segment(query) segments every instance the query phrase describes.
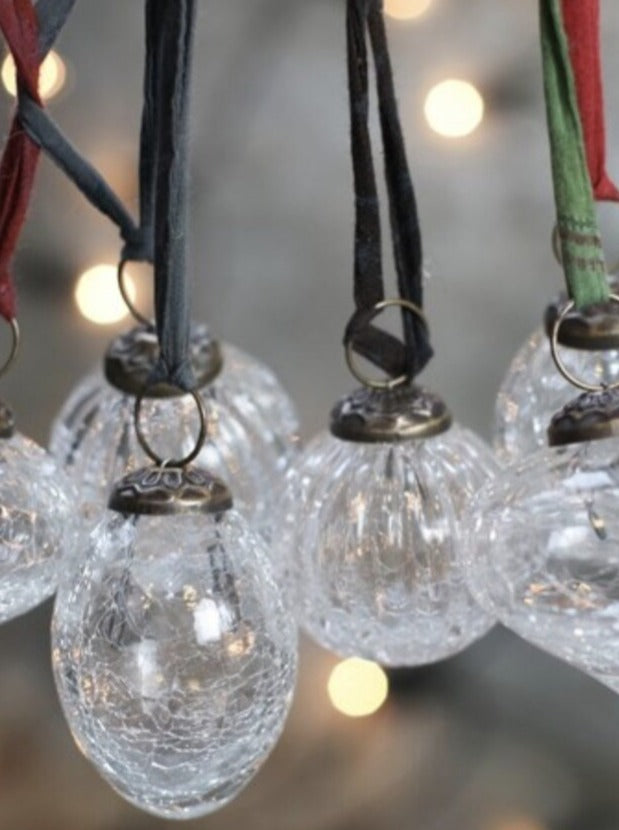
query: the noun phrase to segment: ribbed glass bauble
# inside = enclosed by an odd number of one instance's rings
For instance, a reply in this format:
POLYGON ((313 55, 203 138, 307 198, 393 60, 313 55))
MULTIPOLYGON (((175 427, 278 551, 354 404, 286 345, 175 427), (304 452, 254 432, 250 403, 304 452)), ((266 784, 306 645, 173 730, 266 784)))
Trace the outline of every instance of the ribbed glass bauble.
MULTIPOLYGON (((201 389, 208 421, 208 437, 197 463, 212 471, 234 487, 235 505, 253 526, 268 536, 272 518, 272 490, 298 450, 298 420, 293 405, 270 369, 231 345, 223 345, 223 370, 214 381, 201 389)), ((86 377, 67 399, 52 427, 50 449, 78 485, 84 512, 97 520, 104 509, 112 484, 128 470, 142 466, 146 459, 136 440, 133 425, 134 397, 123 393, 108 383, 98 369, 86 377)), ((195 403, 189 395, 145 400, 142 408, 150 440, 163 457, 180 458, 193 448, 199 425, 195 403)))
POLYGON ((391 665, 415 665, 435 661, 460 651, 487 631, 494 620, 475 603, 466 585, 462 563, 463 549, 459 524, 475 492, 497 469, 490 449, 470 431, 456 426, 432 438, 388 443, 359 443, 339 439, 325 431, 310 443, 289 473, 283 508, 281 549, 283 557, 287 551, 290 578, 296 582, 296 601, 304 628, 318 643, 344 656, 359 656, 391 665))
POLYGON ((541 450, 507 469, 503 476, 482 488, 470 521, 467 568, 470 588, 480 603, 510 628, 529 641, 583 669, 619 691, 619 439, 613 438, 541 450))
POLYGON ((93 533, 80 570, 60 583, 52 627, 53 668, 62 706, 78 746, 109 783, 130 802, 158 816, 181 819, 205 815, 227 803, 246 785, 270 752, 282 729, 292 696, 296 670, 296 631, 271 572, 263 540, 249 531, 243 519, 234 510, 212 515, 125 516, 109 511, 93 533))
POLYGON ((33 441, 16 432, 11 438, 0 438, 0 623, 9 620, 34 608, 55 593, 61 556, 76 545, 75 493, 70 482, 51 456, 33 441))
MULTIPOLYGON (((528 339, 515 356, 501 385, 496 402, 494 429, 494 446, 500 460, 504 462, 523 458, 536 450, 547 446, 546 430, 552 415, 573 397, 573 388, 558 371, 552 357, 549 340, 544 330, 540 326, 528 339)), ((603 351, 592 351, 561 346, 561 357, 567 369, 578 377, 585 377, 593 383, 612 383, 619 380, 619 351, 614 349, 603 351)))

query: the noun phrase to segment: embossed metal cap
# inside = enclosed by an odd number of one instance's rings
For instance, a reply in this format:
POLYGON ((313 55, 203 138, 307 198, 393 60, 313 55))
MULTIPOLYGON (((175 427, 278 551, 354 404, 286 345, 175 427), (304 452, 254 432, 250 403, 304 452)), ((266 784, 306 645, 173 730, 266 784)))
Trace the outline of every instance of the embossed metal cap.
POLYGON ((230 509, 233 503, 231 494, 224 482, 207 471, 196 467, 170 467, 150 466, 130 473, 114 485, 108 504, 109 509, 123 513, 139 515, 165 515, 195 513, 219 513, 230 509))
MULTIPOLYGON (((582 350, 600 350, 619 349, 619 305, 612 300, 602 303, 594 304, 583 310, 574 309, 567 314, 558 332, 558 342, 563 345, 582 350)), ((544 316, 544 325, 547 333, 550 338, 557 319, 561 311, 565 306, 568 297, 562 293, 547 307, 544 316)), ((619 289, 619 281, 611 279, 610 288, 612 293, 616 293, 619 289)))
POLYGON ((567 404, 552 417, 547 433, 549 445, 554 446, 597 440, 619 435, 619 389, 602 389, 601 390, 584 392, 567 404))
POLYGON ((0 401, 0 439, 6 439, 12 437, 15 432, 15 420, 13 410, 6 404, 0 401))
POLYGON ((406 385, 390 389, 376 389, 361 387, 338 402, 331 412, 330 430, 333 435, 343 440, 366 443, 395 442, 428 438, 448 430, 452 423, 451 415, 444 402, 437 396, 417 386, 406 385))
MULTIPOLYGON (((104 370, 106 378, 110 384, 126 394, 136 395, 144 390, 159 356, 159 347, 156 334, 153 329, 142 326, 133 329, 112 341, 105 355, 104 370)), ((190 349, 192 365, 198 388, 203 387, 218 375, 222 367, 222 357, 218 342, 212 338, 206 325, 200 324, 191 327, 190 342, 190 349)), ((171 397, 179 395, 179 388, 163 383, 150 386, 147 393, 148 397, 171 397)))

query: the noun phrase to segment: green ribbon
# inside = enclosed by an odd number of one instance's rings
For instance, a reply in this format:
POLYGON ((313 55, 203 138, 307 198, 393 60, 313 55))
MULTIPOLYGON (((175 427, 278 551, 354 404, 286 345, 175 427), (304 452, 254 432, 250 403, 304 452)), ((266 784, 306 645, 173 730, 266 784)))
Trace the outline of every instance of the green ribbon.
POLYGON ((544 85, 558 231, 563 268, 569 295, 578 309, 609 299, 607 272, 595 208, 594 196, 586 162, 583 135, 567 41, 563 25, 559 0, 539 0, 544 85))

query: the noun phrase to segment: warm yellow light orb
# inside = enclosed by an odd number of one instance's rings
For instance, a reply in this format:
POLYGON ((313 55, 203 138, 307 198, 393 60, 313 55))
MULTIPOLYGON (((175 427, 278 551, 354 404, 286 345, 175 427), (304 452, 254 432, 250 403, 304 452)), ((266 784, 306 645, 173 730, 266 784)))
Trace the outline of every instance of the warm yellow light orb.
POLYGON ((328 692, 331 703, 336 710, 350 717, 362 717, 371 715, 381 707, 387 698, 388 694, 388 679, 382 668, 377 663, 357 658, 349 658, 337 664, 331 672, 328 682, 328 692))
POLYGON ((432 0, 385 0, 384 7, 386 15, 398 20, 410 20, 421 16, 428 10, 432 3, 432 0))
MULTIPOLYGON (((123 300, 118 287, 116 266, 107 264, 98 264, 85 271, 80 275, 76 284, 74 294, 76 303, 81 314, 88 320, 98 325, 106 325, 118 322, 124 318, 129 312, 123 300)), ((125 283, 128 296, 134 303, 136 296, 136 287, 129 274, 125 273, 125 283)))
MULTIPOLYGON (((41 65, 39 75, 39 93, 42 99, 48 100, 56 95, 64 86, 66 79, 66 66, 59 54, 51 50, 41 65)), ((16 84, 16 74, 14 61, 12 55, 8 54, 4 60, 0 72, 3 85, 10 95, 15 96, 17 91, 16 84)))
POLYGON ((425 100, 424 110, 426 118, 431 128, 436 132, 445 137, 463 137, 473 132, 481 123, 484 113, 484 101, 478 90, 469 82, 456 79, 449 79, 436 84, 428 93, 425 100))

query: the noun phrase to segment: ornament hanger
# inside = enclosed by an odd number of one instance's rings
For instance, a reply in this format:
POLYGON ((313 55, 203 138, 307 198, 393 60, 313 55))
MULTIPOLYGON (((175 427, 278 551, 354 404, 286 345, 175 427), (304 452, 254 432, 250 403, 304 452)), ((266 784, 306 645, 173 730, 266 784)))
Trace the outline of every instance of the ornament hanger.
POLYGON ((207 435, 207 422, 205 408, 201 396, 194 389, 190 393, 196 405, 199 418, 199 432, 193 450, 181 459, 165 459, 157 454, 151 446, 141 426, 141 412, 144 399, 148 393, 148 384, 136 397, 134 407, 134 421, 136 436, 141 447, 147 456, 159 467, 170 467, 179 468, 187 466, 198 457, 203 448, 207 435))
MULTIPOLYGON (((556 366, 565 379, 572 385, 580 389, 590 392, 598 392, 615 389, 619 388, 619 382, 608 384, 591 384, 579 378, 567 368, 559 353, 560 333, 561 326, 575 307, 574 301, 568 301, 557 317, 552 328, 551 336, 550 340, 552 357, 556 366)), ((609 300, 616 304, 619 304, 619 295, 615 294, 609 294, 609 300)))
POLYGON ((545 97, 557 218, 556 223, 560 244, 561 259, 569 296, 578 310, 608 300, 610 292, 607 281, 607 272, 595 209, 594 195, 585 156, 583 136, 566 35, 563 26, 560 0, 540 0, 540 23, 545 97))
MULTIPOLYGON (((370 361, 400 383, 401 376, 410 381, 422 370, 432 356, 427 324, 423 318, 422 248, 415 195, 406 158, 405 146, 398 115, 381 0, 347 0, 347 42, 351 137, 355 201, 354 290, 356 310, 346 327, 344 339, 348 362, 353 351, 370 361), (387 303, 402 306, 404 342, 370 324, 385 300, 382 271, 380 214, 369 127, 369 101, 366 32, 369 37, 374 59, 381 131, 384 150, 385 171, 394 257, 400 298, 387 303)), ((364 384, 367 380, 351 369, 364 384)))

